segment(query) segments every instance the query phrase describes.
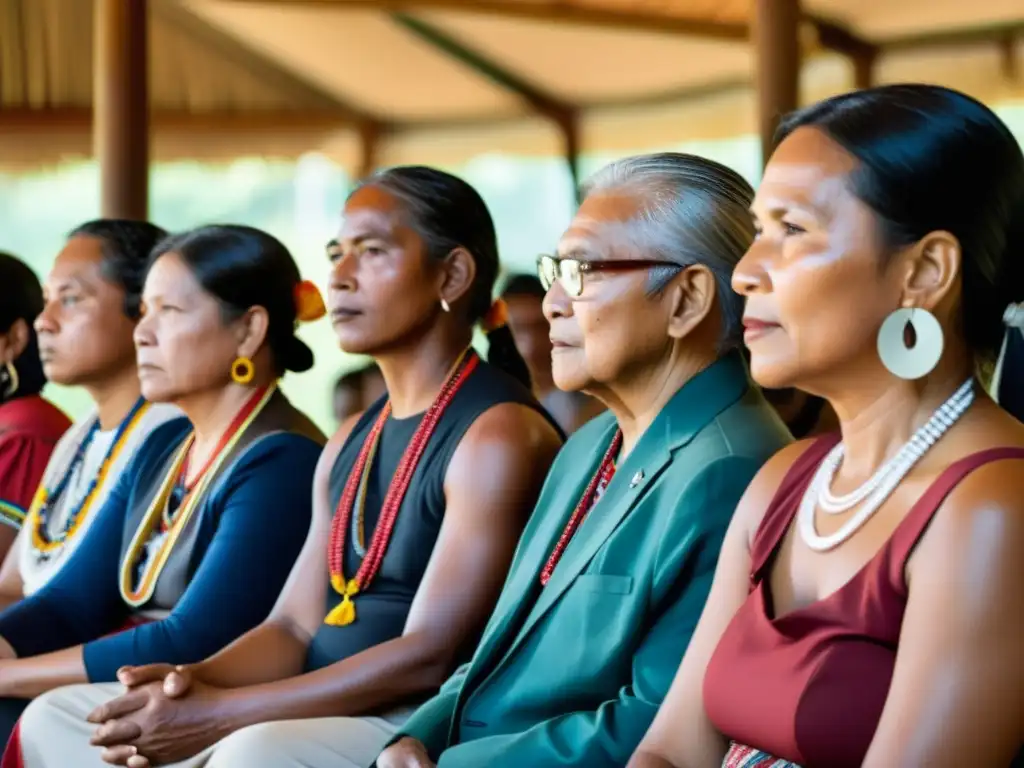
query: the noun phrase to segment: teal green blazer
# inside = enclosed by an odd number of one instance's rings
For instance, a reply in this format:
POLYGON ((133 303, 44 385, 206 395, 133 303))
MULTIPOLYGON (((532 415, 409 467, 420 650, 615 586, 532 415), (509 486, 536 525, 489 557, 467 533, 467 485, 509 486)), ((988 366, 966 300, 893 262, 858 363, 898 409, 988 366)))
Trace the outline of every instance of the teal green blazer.
POLYGON ((787 430, 748 378, 742 358, 734 353, 723 358, 686 384, 666 406, 619 467, 607 489, 570 542, 546 587, 540 588, 539 575, 567 521, 610 444, 618 425, 608 413, 587 424, 568 441, 556 460, 515 555, 508 579, 472 661, 458 670, 437 695, 416 711, 401 731, 423 742, 440 768, 553 768, 567 766, 620 768, 625 765, 655 716, 691 638, 709 591, 722 540, 740 496, 763 463, 790 440, 787 430))

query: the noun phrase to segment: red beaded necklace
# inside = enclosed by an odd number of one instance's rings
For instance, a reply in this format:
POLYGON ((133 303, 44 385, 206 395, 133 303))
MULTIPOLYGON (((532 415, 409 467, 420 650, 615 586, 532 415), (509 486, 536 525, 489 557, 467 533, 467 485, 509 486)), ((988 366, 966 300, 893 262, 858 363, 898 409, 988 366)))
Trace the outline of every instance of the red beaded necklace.
POLYGON ((160 530, 165 533, 173 524, 175 515, 184 505, 184 501, 192 492, 228 446, 234 442, 240 431, 268 395, 269 387, 265 386, 256 390, 246 401, 219 439, 215 447, 190 483, 187 480, 191 460, 195 445, 195 434, 189 435, 187 447, 171 495, 176 502, 173 512, 170 508, 164 508, 160 530))
POLYGON ((390 540, 397 516, 419 461, 444 412, 460 388, 479 364, 479 357, 471 350, 467 350, 457 361, 438 395, 424 416, 405 450, 386 493, 370 543, 355 576, 346 581, 343 568, 346 539, 359 487, 364 474, 370 471, 369 460, 391 411, 390 402, 385 404, 363 444, 347 480, 333 519, 328 553, 331 587, 342 596, 342 602, 328 613, 324 623, 333 626, 346 626, 356 619, 353 597, 368 588, 379 569, 390 540))
POLYGON ((573 512, 540 574, 541 585, 546 586, 564 551, 586 516, 597 502, 599 496, 610 482, 616 471, 615 458, 621 448, 623 437, 621 431, 617 431, 598 468, 573 512))

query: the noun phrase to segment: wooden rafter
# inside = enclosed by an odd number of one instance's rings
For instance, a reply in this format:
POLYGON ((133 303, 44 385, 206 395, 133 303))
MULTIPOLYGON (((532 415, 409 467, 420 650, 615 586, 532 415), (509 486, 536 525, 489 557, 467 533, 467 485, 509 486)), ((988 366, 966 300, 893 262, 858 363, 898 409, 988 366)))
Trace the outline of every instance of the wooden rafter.
POLYGON ((396 24, 457 62, 465 66, 523 100, 537 113, 553 122, 562 136, 564 153, 573 181, 574 190, 579 187, 579 169, 580 133, 577 107, 556 97, 524 79, 494 60, 435 26, 417 17, 403 13, 395 13, 390 16, 396 24))
POLYGON ((252 48, 243 41, 211 24, 177 3, 166 0, 159 0, 151 5, 154 18, 173 26, 190 38, 206 45, 223 57, 283 92, 296 96, 309 105, 311 111, 334 116, 335 120, 358 128, 365 125, 381 127, 382 121, 375 116, 342 100, 298 74, 292 72, 275 60, 252 48))
POLYGON ((1013 22, 972 27, 954 30, 903 36, 882 41, 880 45, 884 51, 889 52, 951 47, 993 42, 1002 42, 1009 38, 1024 37, 1024 19, 1013 22))
POLYGON ((397 13, 414 13, 418 11, 447 11, 512 18, 549 23, 556 23, 682 35, 737 42, 747 41, 749 27, 744 23, 724 22, 659 13, 582 6, 568 2, 520 2, 511 0, 238 0, 250 4, 269 4, 280 8, 312 6, 369 10, 397 13))

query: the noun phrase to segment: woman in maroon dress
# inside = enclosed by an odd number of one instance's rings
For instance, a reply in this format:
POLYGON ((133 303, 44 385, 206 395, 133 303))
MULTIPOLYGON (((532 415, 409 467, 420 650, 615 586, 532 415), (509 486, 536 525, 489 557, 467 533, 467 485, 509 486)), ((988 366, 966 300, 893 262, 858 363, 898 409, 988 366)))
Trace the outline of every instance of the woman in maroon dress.
POLYGON ((5 557, 20 528, 55 445, 70 424, 64 413, 39 395, 46 383, 33 324, 44 306, 42 290, 38 279, 29 267, 11 255, 0 253, 0 524, 0 562, 5 557))
POLYGON ((985 766, 1006 768, 1024 743, 1024 612, 1021 597, 1024 551, 1024 429, 1008 400, 999 405, 985 393, 993 367, 1002 370, 1002 392, 1021 392, 1020 362, 1013 360, 1024 318, 1024 154, 1007 128, 988 108, 963 94, 930 85, 885 86, 838 96, 788 117, 752 207, 761 234, 733 272, 733 285, 747 300, 744 319, 753 375, 764 387, 797 387, 827 399, 840 419, 840 433, 794 444, 768 462, 747 490, 727 534, 708 602, 668 697, 629 768, 779 767, 876 768, 985 766))

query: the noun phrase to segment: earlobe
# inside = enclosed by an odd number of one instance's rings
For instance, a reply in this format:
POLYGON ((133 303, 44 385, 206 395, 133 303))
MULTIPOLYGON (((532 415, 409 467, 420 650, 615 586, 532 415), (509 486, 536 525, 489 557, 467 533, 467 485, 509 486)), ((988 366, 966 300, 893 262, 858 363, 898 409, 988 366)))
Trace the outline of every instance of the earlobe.
POLYGON ((693 331, 708 315, 714 307, 716 292, 716 285, 713 273, 703 265, 694 265, 682 271, 673 281, 671 288, 671 314, 669 320, 668 334, 673 338, 683 338, 693 331))

